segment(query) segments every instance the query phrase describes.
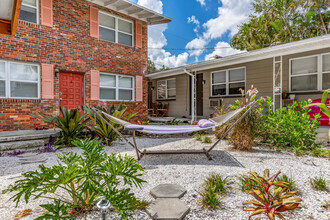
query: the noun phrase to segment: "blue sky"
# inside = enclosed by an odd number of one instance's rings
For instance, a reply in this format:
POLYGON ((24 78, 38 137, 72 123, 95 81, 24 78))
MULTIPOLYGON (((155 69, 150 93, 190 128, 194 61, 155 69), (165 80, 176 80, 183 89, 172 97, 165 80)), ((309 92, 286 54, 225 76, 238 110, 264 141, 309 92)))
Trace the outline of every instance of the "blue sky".
POLYGON ((149 39, 148 37, 149 57, 159 66, 164 65, 172 68, 191 63, 198 62, 210 59, 215 55, 226 56, 241 52, 230 47, 230 40, 237 31, 237 26, 242 23, 247 21, 250 13, 251 5, 252 0, 130 0, 172 18, 173 21, 169 24, 155 25, 149 27, 149 39), (215 48, 217 49, 199 50, 188 50, 188 49, 215 48), (172 48, 178 48, 186 50, 169 50, 172 48))

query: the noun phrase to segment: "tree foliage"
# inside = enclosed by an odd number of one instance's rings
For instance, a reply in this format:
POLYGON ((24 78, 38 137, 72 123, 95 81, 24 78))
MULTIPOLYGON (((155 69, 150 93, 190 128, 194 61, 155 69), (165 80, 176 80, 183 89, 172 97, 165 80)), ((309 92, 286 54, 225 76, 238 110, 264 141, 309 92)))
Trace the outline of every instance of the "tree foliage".
POLYGON ((300 40, 323 35, 330 33, 330 1, 328 0, 254 0, 253 5, 253 11, 248 22, 243 24, 239 27, 239 31, 232 39, 231 46, 237 49, 244 50, 253 50, 288 42, 300 40))
POLYGON ((157 68, 157 67, 153 61, 149 58, 148 61, 148 73, 152 73, 166 70, 170 69, 170 68, 163 65, 161 68, 157 68))

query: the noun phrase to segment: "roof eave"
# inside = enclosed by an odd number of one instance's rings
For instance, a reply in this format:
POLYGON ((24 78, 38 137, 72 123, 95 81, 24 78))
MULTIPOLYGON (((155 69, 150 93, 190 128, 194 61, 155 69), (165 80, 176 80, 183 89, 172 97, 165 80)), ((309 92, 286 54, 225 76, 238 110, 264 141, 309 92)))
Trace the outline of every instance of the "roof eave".
POLYGON ((150 25, 161 24, 168 23, 172 21, 172 19, 168 17, 156 12, 146 8, 142 6, 126 0, 86 0, 92 2, 101 6, 127 15, 146 22, 150 25))
POLYGON ((184 73, 183 69, 187 69, 188 71, 195 72, 227 66, 250 62, 258 60, 262 60, 272 58, 278 56, 283 56, 298 53, 321 49, 328 47, 330 47, 330 35, 326 35, 324 36, 318 37, 289 43, 285 44, 242 53, 237 54, 219 59, 216 59, 187 65, 164 71, 146 75, 147 78, 154 79, 163 78, 165 77, 179 75, 184 73))

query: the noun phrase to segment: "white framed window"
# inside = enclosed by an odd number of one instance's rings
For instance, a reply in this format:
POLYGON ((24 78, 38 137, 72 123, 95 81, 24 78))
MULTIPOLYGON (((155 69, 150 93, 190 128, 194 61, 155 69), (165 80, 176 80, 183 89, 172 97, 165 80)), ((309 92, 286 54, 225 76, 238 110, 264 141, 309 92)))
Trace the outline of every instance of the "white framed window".
POLYGON ((290 59, 289 64, 289 71, 290 75, 289 80, 290 92, 300 92, 321 91, 330 88, 330 53, 326 54, 321 54, 309 56, 290 59))
POLYGON ((245 67, 242 67, 238 68, 223 70, 211 73, 211 96, 225 96, 236 95, 241 94, 240 89, 246 90, 245 89, 246 85, 245 87, 246 81, 245 83, 246 75, 246 69, 245 67))
POLYGON ((22 3, 19 19, 25 21, 32 23, 39 24, 39 0, 23 0, 22 3))
POLYGON ((134 101, 134 89, 135 85, 134 78, 133 76, 120 75, 116 74, 104 73, 100 73, 100 100, 111 101, 134 101))
POLYGON ((40 69, 39 65, 14 62, 0 61, 0 98, 9 98, 32 99, 36 99, 40 98, 40 69))
POLYGON ((322 74, 322 90, 325 90, 330 88, 330 53, 328 54, 323 54, 322 57, 322 70, 321 68, 322 74))
POLYGON ((100 39, 120 44, 129 46, 133 46, 134 44, 134 26, 132 21, 126 20, 104 12, 100 11, 99 14, 99 37, 100 39))
POLYGON ((158 100, 175 99, 176 97, 176 79, 174 78, 170 79, 162 80, 157 81, 157 98, 158 100))

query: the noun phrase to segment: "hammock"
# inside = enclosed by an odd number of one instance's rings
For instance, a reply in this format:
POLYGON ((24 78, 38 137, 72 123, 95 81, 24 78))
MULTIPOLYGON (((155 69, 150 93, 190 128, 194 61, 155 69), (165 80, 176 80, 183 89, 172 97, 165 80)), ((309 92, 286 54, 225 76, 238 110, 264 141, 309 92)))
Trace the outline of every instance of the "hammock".
POLYGON ((257 101, 253 101, 248 105, 242 108, 237 109, 231 112, 212 118, 208 120, 204 119, 200 120, 197 125, 181 125, 183 126, 175 125, 141 125, 133 124, 108 114, 95 108, 91 108, 93 112, 105 122, 109 126, 122 138, 136 150, 137 156, 139 160, 146 154, 197 154, 201 153, 205 154, 211 160, 209 153, 234 127, 237 123, 245 117, 257 103, 257 101), (233 124, 224 134, 210 149, 201 151, 148 151, 144 150, 143 152, 137 148, 135 137, 135 132, 137 131, 145 133, 156 134, 170 134, 189 133, 213 129, 233 119, 239 115, 244 109, 247 109, 242 116, 233 123, 233 124), (133 144, 129 141, 116 129, 107 121, 109 120, 114 123, 122 125, 125 130, 133 131, 133 144), (107 119, 102 116, 103 114, 107 119))

